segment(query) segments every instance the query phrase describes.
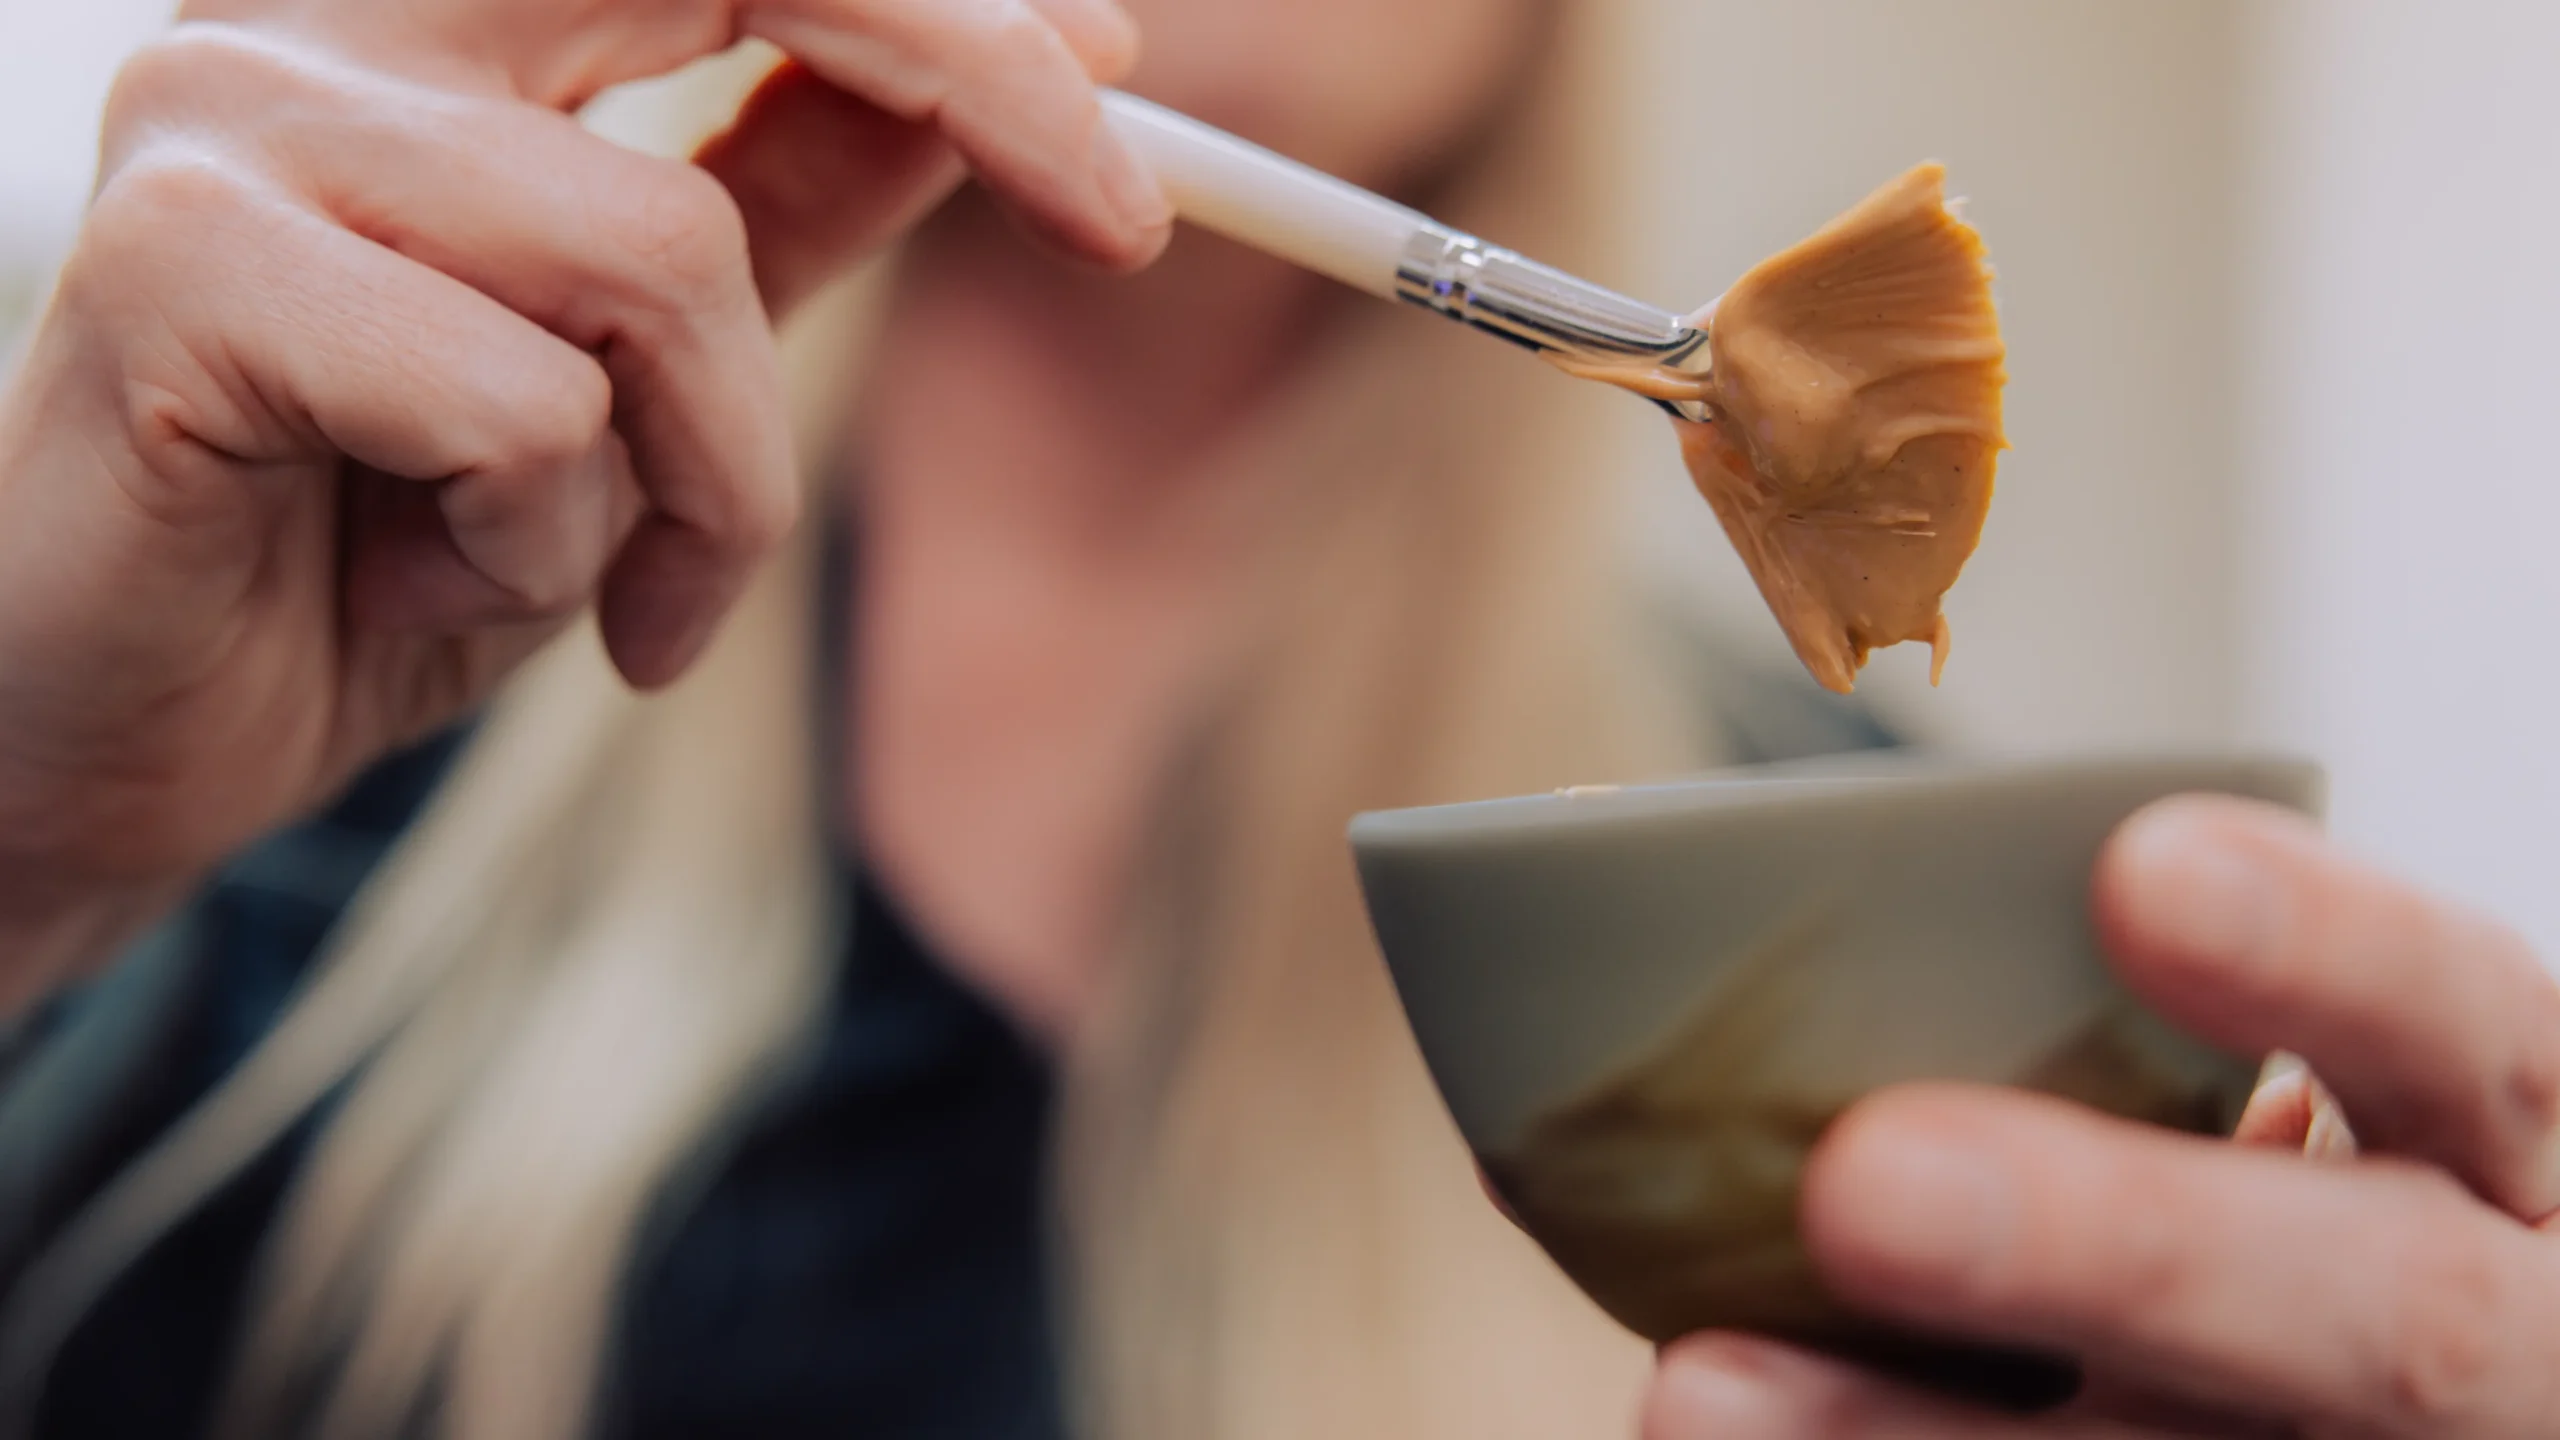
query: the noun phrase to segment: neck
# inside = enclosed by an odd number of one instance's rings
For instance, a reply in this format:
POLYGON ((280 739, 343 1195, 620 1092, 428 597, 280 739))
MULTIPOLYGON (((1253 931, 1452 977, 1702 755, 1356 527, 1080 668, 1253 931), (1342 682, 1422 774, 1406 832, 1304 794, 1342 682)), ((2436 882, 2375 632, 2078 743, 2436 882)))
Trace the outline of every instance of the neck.
POLYGON ((1268 499, 1247 485, 1199 483, 1210 459, 1294 367, 1336 302, 1319 281, 1201 235, 1185 235, 1157 268, 1135 279, 1104 278, 1037 255, 982 203, 946 213, 915 248, 887 325, 868 444, 855 694, 854 821, 868 856, 965 974, 1038 1030, 1070 1031, 1100 981, 1160 764, 1194 700, 1271 525, 1256 523, 1268 499))

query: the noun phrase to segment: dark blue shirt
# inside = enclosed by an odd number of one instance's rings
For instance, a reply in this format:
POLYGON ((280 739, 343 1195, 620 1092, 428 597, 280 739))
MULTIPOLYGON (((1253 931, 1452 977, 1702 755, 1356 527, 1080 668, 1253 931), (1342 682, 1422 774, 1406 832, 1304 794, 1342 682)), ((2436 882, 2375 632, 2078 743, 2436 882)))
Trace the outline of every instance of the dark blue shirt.
MULTIPOLYGON (((1063 1434, 1042 1239, 1051 1078, 1042 1054, 930 956, 893 904, 848 866, 849 950, 814 1059, 770 1100, 641 1267, 604 1388, 604 1435, 639 1440, 694 1436, 883 1436, 935 1440, 1041 1440, 1063 1434)), ((450 737, 385 763, 325 815, 266 844, 231 868, 154 946, 194 951, 197 993, 172 1008, 183 1018, 120 1089, 106 1152, 128 1151, 175 1120, 266 1033, 354 892, 434 790, 460 742, 450 737)), ((262 1238, 312 1136, 307 1122, 160 1243, 117 1284, 68 1345, 48 1386, 40 1430, 45 1436, 168 1440, 204 1433, 262 1238)))

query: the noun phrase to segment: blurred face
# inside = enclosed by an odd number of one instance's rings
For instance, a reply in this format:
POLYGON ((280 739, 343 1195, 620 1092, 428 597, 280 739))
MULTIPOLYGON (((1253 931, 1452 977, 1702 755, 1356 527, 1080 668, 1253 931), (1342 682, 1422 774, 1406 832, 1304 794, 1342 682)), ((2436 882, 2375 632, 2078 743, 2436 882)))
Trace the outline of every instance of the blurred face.
POLYGON ((1470 129, 1496 110, 1536 38, 1552 0, 1123 0, 1144 31, 1144 53, 1131 89, 1364 185, 1390 190, 1429 172, 1470 129))

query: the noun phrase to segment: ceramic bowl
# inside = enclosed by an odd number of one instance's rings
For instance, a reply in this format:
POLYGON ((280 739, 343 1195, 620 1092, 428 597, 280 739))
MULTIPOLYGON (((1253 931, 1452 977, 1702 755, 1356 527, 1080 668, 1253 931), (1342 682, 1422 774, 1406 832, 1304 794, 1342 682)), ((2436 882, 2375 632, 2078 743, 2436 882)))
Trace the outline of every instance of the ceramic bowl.
POLYGON ((1875 1088, 1924 1078, 2023 1086, 2180 1131, 2228 1134, 2253 1087, 2259 1059, 2217 1052, 2168 1026, 2118 985, 2095 943, 2089 909, 2091 866, 2112 829, 2150 801, 2191 790, 2235 794, 2317 812, 2324 784, 2315 766, 2274 758, 2172 757, 1988 763, 1888 754, 1362 816, 1350 831, 1372 922, 1422 1052, 1458 1125, 1516 1218, 1574 1280, 1619 1321, 1657 1342, 1707 1328, 1752 1330, 1841 1354, 1974 1397, 2031 1406, 2066 1394, 2075 1377, 2061 1360, 1905 1333, 1852 1314, 1824 1291, 1796 1236, 1797 1181, 1806 1152, 1841 1110, 1875 1088))

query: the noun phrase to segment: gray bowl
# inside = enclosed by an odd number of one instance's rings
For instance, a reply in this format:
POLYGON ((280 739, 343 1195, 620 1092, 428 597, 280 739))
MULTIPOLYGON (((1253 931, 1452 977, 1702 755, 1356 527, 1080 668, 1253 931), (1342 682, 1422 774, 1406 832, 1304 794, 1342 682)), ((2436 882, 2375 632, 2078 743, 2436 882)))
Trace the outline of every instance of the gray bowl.
POLYGON ((1747 1329, 1839 1353, 1980 1398, 2031 1406, 2066 1394, 2075 1377, 2057 1358, 1983 1349, 1875 1324, 1835 1303, 1814 1275, 1796 1235, 1797 1178, 1806 1153, 1832 1118, 1871 1089, 1921 1078, 2018 1085, 2183 1131, 2228 1134, 2255 1082, 2258 1058, 2221 1054, 2167 1026, 2117 984, 2095 944, 2088 906, 2091 867, 2108 833, 2147 802, 2191 790, 2241 795, 2317 812, 2324 787, 2317 767, 2292 760, 2200 757, 1994 763, 1864 754, 1629 788, 1607 788, 1359 816, 1350 830, 1371 918, 1422 1052, 1459 1127, 1523 1227, 1612 1316, 1656 1342, 1704 1329, 1747 1329))

